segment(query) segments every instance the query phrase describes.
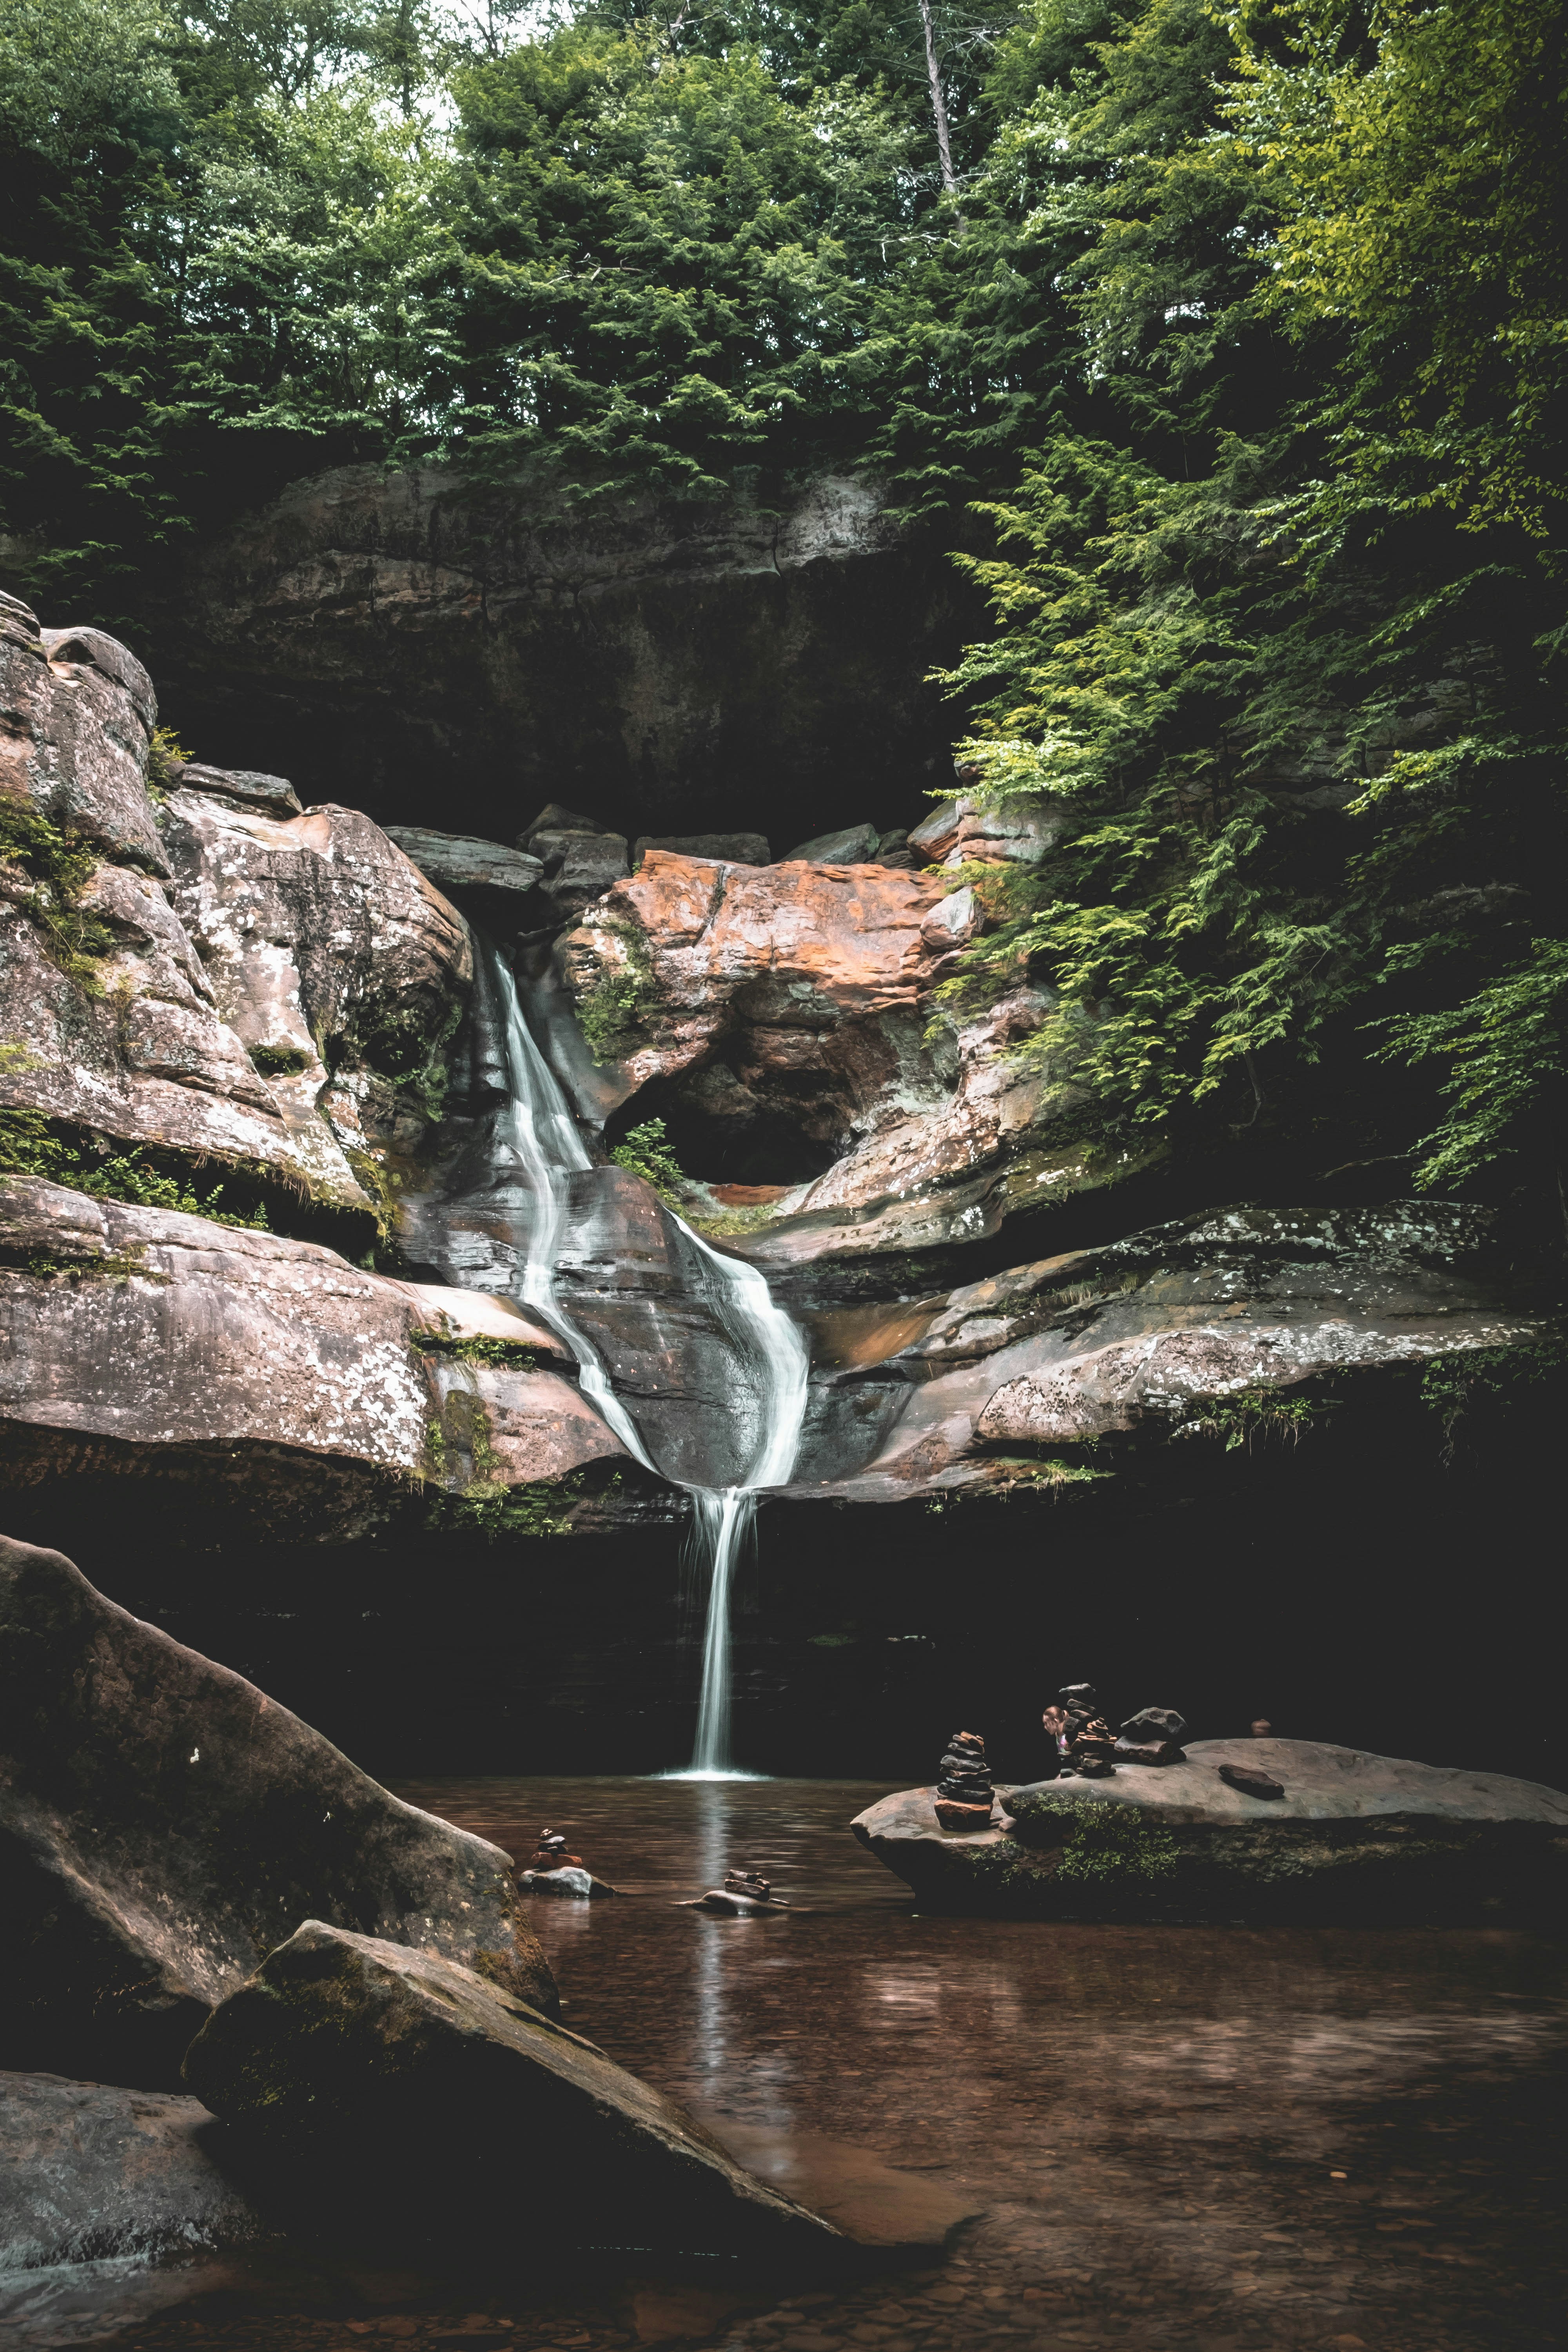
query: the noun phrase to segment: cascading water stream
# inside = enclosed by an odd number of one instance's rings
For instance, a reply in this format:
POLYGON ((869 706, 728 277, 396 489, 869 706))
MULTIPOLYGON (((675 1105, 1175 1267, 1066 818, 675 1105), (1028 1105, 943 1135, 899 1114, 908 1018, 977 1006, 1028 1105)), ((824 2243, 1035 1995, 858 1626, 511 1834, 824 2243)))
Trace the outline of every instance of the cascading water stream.
MULTIPOLYGON (((750 1462, 746 1475, 733 1486, 710 1489, 679 1479, 693 1497, 693 1548, 699 1566, 711 1562, 697 1732, 689 1778, 731 1775, 730 1604, 735 1567, 753 1527, 758 1492, 787 1483, 796 1463, 807 1397, 808 1353, 801 1329, 773 1301, 763 1276, 745 1262, 722 1255, 677 1217, 676 1223, 700 1258, 709 1298, 736 1353, 735 1376, 726 1397, 730 1411, 750 1415, 750 1462)), ((596 1349, 561 1306, 555 1285, 559 1246, 568 1213, 570 1177, 593 1166, 560 1085, 526 1024, 512 972, 491 950, 488 957, 503 1018, 509 1098, 495 1132, 498 1153, 510 1160, 532 1197, 527 1252, 515 1286, 521 1299, 563 1340, 579 1364, 580 1388, 636 1460, 658 1472, 627 1410, 614 1391, 596 1349)))

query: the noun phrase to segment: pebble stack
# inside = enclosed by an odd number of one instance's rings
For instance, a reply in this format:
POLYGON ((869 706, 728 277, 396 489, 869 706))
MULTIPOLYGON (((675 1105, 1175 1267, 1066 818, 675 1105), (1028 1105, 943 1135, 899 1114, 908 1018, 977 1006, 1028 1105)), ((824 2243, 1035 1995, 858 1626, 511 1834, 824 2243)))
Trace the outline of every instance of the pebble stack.
POLYGON ((1180 1743, 1186 1729, 1185 1718, 1172 1708, 1144 1707, 1123 1722, 1113 1750, 1117 1761, 1155 1766, 1185 1760, 1180 1743))
POLYGON ((953 1734, 940 1764, 935 1793, 935 1809, 941 1827, 951 1832, 973 1832, 990 1827, 994 1793, 986 1760, 984 1738, 964 1730, 953 1734))

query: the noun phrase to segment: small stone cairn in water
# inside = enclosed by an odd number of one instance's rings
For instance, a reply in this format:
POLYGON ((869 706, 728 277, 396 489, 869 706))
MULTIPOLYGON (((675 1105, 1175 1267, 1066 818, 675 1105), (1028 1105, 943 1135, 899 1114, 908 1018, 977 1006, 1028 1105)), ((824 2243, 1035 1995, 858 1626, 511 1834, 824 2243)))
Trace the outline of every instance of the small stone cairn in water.
POLYGON ((616 1888, 593 1874, 580 1856, 568 1851, 565 1834, 546 1827, 538 1833, 534 1853, 525 1869, 519 1874, 519 1885, 536 1892, 574 1899, 593 1899, 615 1894, 616 1888))
POLYGON ((942 1829, 952 1833, 973 1832, 990 1828, 994 1795, 982 1736, 961 1730, 952 1735, 940 1765, 934 1801, 936 1815, 942 1829))
POLYGON ((580 1856, 568 1852, 565 1834, 546 1827, 538 1833, 534 1853, 527 1866, 530 1871, 538 1874, 546 1874, 563 1868, 585 1868, 580 1856))
POLYGON ((785 1899, 774 1893, 771 1882, 756 1871, 742 1866, 726 1871, 721 1887, 710 1889, 689 1906, 718 1916, 744 1916, 781 1912, 789 1907, 785 1899))

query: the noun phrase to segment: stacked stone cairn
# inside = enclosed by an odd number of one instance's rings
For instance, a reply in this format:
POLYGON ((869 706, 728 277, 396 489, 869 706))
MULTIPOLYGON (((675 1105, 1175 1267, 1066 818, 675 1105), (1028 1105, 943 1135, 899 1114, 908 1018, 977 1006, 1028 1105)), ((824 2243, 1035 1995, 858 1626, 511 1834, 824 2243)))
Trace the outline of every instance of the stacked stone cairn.
POLYGON ((581 1857, 568 1851, 565 1834, 546 1827, 538 1833, 535 1851, 527 1866, 529 1871, 537 1874, 545 1874, 564 1868, 585 1868, 581 1857))
POLYGON ((1112 1770, 1116 1743, 1102 1715, 1098 1694, 1091 1684, 1080 1683, 1062 1686, 1052 1707, 1042 1717, 1045 1728, 1055 1739, 1058 1759, 1058 1777, 1106 1778, 1112 1770))
POLYGON ((994 1794, 982 1737, 966 1730, 954 1733, 941 1761, 935 1794, 935 1811, 942 1830, 955 1833, 981 1832, 990 1827, 994 1794))
POLYGON ((733 1917, 775 1916, 789 1907, 784 1899, 774 1893, 771 1882, 758 1872, 743 1865, 727 1870, 721 1886, 710 1888, 684 1907, 693 1907, 710 1914, 733 1917))
POLYGON ((1186 1721, 1175 1709, 1145 1706, 1122 1723, 1114 1750, 1116 1761, 1154 1766, 1186 1760, 1180 1743, 1186 1730, 1186 1721))
POLYGON ((742 1866, 726 1871, 722 1884, 724 1892, 743 1896, 756 1902, 784 1905, 784 1899, 774 1894, 770 1881, 757 1872, 742 1866))

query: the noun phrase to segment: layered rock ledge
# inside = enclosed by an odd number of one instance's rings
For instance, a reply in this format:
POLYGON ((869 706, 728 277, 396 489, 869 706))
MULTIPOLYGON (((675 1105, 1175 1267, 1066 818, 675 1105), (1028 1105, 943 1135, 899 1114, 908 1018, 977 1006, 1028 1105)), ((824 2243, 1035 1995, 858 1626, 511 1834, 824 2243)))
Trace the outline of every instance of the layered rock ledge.
POLYGON ((884 1798, 851 1823, 857 1840, 909 1885, 926 1908, 1033 1918, 1259 1919, 1296 1922, 1560 1918, 1568 1904, 1568 1794, 1533 1782, 1303 1740, 1267 1738, 1188 1743, 1184 1762, 1155 1768, 1121 1767, 1107 1780, 1058 1780, 999 1790, 993 1827, 963 1835, 941 1829, 930 1789, 884 1798), (1278 1800, 1251 1795, 1220 1779, 1224 1765, 1260 1769, 1284 1789, 1278 1800))

